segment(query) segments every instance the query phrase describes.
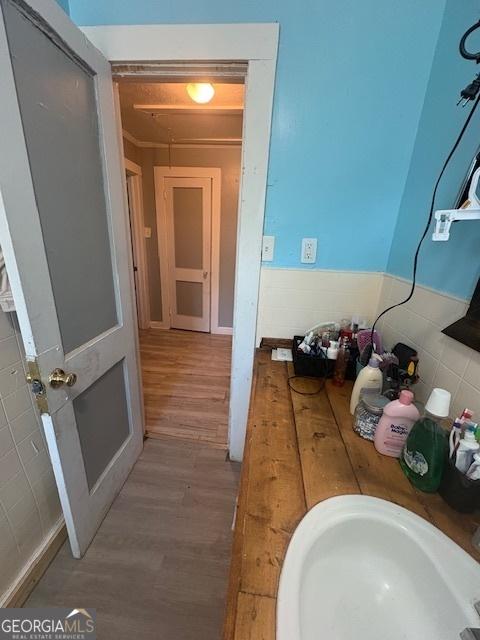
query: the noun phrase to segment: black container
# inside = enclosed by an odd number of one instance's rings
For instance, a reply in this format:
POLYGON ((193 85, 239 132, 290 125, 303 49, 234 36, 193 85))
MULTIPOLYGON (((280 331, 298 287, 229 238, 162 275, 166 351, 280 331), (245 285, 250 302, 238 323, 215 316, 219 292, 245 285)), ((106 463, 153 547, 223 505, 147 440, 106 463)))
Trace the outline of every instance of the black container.
POLYGON ((443 475, 438 492, 447 503, 455 510, 464 513, 471 513, 480 507, 480 480, 470 480, 455 467, 455 462, 449 458, 445 462, 443 475))
POLYGON ((346 380, 354 381, 357 376, 357 362, 359 355, 359 351, 357 347, 352 345, 349 348, 350 357, 347 366, 345 377, 346 380))
POLYGON ((326 356, 318 355, 306 354, 298 350, 298 345, 303 341, 304 337, 302 336, 294 336, 292 346, 293 366, 294 364, 295 375, 306 377, 332 377, 335 360, 327 360, 326 356))

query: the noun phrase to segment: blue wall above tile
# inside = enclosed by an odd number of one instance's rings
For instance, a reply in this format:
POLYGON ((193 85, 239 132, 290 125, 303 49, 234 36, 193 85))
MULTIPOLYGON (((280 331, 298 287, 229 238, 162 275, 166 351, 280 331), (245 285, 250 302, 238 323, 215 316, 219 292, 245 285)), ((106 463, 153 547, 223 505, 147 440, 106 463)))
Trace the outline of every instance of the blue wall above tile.
POLYGON ((445 0, 362 0, 340 0, 336 2, 304 0, 294 3, 283 0, 245 0, 240 2, 229 0, 169 0, 161 3, 156 0, 70 0, 70 14, 77 24, 213 23, 278 21, 280 25, 280 42, 274 105, 265 226, 265 232, 276 237, 274 266, 283 267, 347 269, 381 271, 385 270, 442 18, 445 0), (300 257, 301 237, 318 237, 317 263, 313 265, 301 265, 300 257))
MULTIPOLYGON (((461 36, 469 26, 478 20, 478 2, 474 0, 448 0, 436 50, 408 175, 397 221, 388 267, 390 273, 410 278, 412 273, 412 258, 420 235, 426 223, 430 204, 432 188, 442 165, 468 114, 469 106, 464 109, 456 106, 460 92, 474 77, 479 70, 473 62, 466 61, 458 54, 458 44, 461 36)), ((431 242, 432 226, 421 251, 418 270, 419 282, 436 289, 454 294, 464 298, 469 298, 480 275, 480 222, 463 222, 452 225, 449 242, 431 242)), ((463 180, 474 156, 480 145, 480 106, 440 184, 436 209, 453 207, 463 180)), ((480 37, 473 35, 469 41, 469 48, 480 51, 480 37)))
POLYGON ((56 0, 58 3, 64 10, 68 15, 69 13, 69 0, 56 0))

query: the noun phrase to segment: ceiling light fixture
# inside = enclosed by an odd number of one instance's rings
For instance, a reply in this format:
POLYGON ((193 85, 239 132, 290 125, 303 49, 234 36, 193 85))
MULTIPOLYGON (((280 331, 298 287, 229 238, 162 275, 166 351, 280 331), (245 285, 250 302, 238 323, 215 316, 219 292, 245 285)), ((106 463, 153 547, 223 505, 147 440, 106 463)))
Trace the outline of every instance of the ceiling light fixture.
POLYGON ((186 87, 187 92, 191 99, 195 102, 201 104, 205 104, 211 101, 215 93, 215 90, 212 84, 208 83, 189 83, 186 87))

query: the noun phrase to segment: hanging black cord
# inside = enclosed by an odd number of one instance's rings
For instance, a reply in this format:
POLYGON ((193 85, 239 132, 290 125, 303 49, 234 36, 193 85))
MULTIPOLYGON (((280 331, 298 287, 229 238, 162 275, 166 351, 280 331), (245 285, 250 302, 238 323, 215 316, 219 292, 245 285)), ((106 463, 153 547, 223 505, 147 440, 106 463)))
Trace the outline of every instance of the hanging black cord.
MULTIPOLYGON (((458 147, 480 101, 480 94, 479 94, 456 140, 447 157, 437 178, 434 188, 432 196, 428 219, 424 230, 415 252, 413 264, 413 274, 411 290, 409 294, 404 300, 389 307, 380 313, 373 324, 371 332, 371 345, 374 346, 374 335, 375 327, 381 317, 393 309, 407 303, 413 296, 415 290, 416 284, 417 267, 418 259, 421 247, 430 227, 434 212, 436 196, 439 184, 452 157, 458 147)), ((473 30, 473 26, 469 31, 473 30)))
POLYGON ((480 61, 480 52, 475 53, 471 53, 466 50, 465 45, 467 38, 476 30, 480 27, 480 20, 473 25, 465 32, 460 41, 459 45, 459 49, 460 53, 465 59, 469 60, 473 60, 479 63, 480 61))

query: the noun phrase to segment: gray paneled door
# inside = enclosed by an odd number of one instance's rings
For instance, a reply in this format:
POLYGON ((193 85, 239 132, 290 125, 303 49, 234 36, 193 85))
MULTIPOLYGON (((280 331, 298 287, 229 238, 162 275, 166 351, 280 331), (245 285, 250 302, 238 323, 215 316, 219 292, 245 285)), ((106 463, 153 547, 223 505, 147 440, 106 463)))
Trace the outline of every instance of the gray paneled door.
POLYGON ((13 0, 0 0, 0 74, 3 89, 0 104, 0 244, 4 252, 30 371, 32 390, 36 393, 74 556, 81 557, 141 451, 143 430, 136 333, 130 264, 129 233, 110 65, 73 24, 53 0, 30 0, 26 3, 13 0))

